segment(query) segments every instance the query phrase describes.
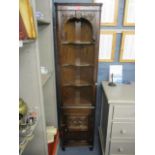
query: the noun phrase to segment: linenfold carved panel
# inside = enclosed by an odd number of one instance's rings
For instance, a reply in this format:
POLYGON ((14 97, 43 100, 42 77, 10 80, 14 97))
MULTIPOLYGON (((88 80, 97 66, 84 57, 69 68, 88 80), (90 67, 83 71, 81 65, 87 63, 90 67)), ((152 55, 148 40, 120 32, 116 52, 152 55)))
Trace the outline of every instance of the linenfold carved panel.
POLYGON ((77 130, 75 129, 79 130, 79 129, 83 130, 87 130, 88 128, 88 116, 68 116, 67 119, 68 129, 73 130, 77 130))

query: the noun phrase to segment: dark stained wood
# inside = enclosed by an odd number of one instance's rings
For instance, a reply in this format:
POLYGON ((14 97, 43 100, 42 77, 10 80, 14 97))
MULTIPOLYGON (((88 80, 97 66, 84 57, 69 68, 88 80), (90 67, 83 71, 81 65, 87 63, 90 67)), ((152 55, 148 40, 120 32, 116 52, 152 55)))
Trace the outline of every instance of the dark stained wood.
POLYGON ((77 87, 69 86, 71 87, 63 88, 65 90, 61 91, 63 92, 62 98, 63 100, 62 104, 66 106, 69 105, 80 105, 78 106, 87 105, 94 105, 93 98, 93 92, 91 87, 90 86, 86 87, 77 87))
POLYGON ((94 65, 94 60, 95 56, 94 49, 95 48, 94 45, 80 45, 82 46, 76 45, 72 45, 68 46, 66 45, 61 45, 60 53, 60 57, 61 61, 60 60, 61 65, 68 64, 72 65, 75 64, 80 65, 85 64, 94 65))
POLYGON ((65 146, 72 146, 87 145, 93 147, 95 115, 96 95, 96 87, 98 63, 99 38, 100 28, 101 4, 89 3, 81 3, 76 4, 64 3, 56 3, 55 6, 56 13, 55 34, 56 45, 55 49, 56 63, 57 91, 58 97, 59 128, 62 148, 64 149, 65 146))

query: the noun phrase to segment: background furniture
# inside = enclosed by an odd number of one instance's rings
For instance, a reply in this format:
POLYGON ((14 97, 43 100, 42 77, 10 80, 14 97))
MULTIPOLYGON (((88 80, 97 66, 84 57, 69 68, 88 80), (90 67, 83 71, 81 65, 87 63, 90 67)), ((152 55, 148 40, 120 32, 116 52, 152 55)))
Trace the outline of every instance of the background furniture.
POLYGON ((120 154, 127 155, 134 155, 135 153, 135 121, 134 123, 135 115, 134 113, 135 109, 135 87, 134 83, 130 84, 117 84, 117 86, 113 87, 108 86, 108 82, 102 82, 103 91, 101 115, 99 130, 102 152, 103 155, 122 155, 120 154))
POLYGON ((64 150, 65 146, 77 145, 88 145, 93 147, 94 123, 95 110, 96 98, 96 86, 95 84, 97 80, 98 56, 100 26, 100 22, 101 4, 82 3, 77 4, 73 3, 56 3, 56 13, 55 36, 57 41, 55 50, 56 60, 57 85, 59 122, 59 125, 62 147, 64 150))
POLYGON ((57 126, 56 94, 55 81, 54 53, 53 44, 53 23, 51 14, 52 12, 52 5, 50 0, 39 0, 35 1, 32 1, 33 10, 34 18, 35 23, 37 32, 37 36, 36 40, 20 40, 19 59, 19 96, 24 99, 24 100, 28 105, 30 111, 35 110, 38 114, 39 118, 38 123, 34 132, 34 137, 23 153, 25 155, 48 155, 48 148, 46 130, 46 125, 52 125, 57 126), (44 16, 40 19, 35 18, 36 11, 40 11, 44 16), (40 67, 45 68, 47 72, 41 73, 40 67))

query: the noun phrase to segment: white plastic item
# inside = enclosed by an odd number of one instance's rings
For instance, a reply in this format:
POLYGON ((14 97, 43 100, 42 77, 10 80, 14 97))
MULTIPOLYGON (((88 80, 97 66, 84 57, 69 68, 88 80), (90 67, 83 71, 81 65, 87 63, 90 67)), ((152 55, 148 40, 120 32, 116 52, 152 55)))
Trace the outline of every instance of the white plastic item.
POLYGON ((57 128, 56 128, 53 126, 48 126, 47 128, 46 126, 47 138, 48 143, 53 143, 54 141, 54 136, 55 136, 57 132, 57 128))
POLYGON ((47 133, 50 133, 54 135, 57 133, 57 128, 56 128, 53 126, 48 126, 46 129, 47 133))
POLYGON ((47 142, 49 143, 53 143, 54 141, 54 135, 52 134, 47 133, 47 142))
POLYGON ((44 66, 42 66, 40 67, 41 73, 42 74, 48 74, 49 72, 48 68, 44 66))

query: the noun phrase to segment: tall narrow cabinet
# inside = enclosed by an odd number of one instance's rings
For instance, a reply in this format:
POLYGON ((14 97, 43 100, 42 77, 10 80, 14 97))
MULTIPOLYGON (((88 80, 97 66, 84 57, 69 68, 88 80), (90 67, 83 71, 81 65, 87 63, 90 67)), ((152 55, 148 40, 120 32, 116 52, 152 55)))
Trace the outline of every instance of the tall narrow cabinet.
POLYGON ((55 49, 56 65, 57 86, 58 102, 59 126, 61 139, 61 143, 63 150, 67 146, 87 145, 93 148, 95 112, 96 96, 96 84, 97 78, 98 60, 99 40, 100 24, 101 8, 101 4, 89 3, 91 4, 81 3, 82 4, 69 3, 65 4, 61 3, 55 3, 56 18, 55 29, 56 45, 55 49))

